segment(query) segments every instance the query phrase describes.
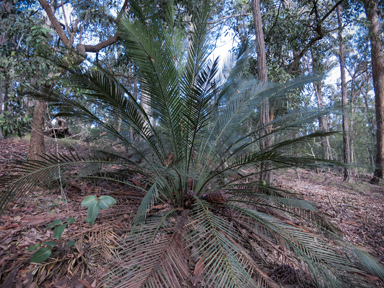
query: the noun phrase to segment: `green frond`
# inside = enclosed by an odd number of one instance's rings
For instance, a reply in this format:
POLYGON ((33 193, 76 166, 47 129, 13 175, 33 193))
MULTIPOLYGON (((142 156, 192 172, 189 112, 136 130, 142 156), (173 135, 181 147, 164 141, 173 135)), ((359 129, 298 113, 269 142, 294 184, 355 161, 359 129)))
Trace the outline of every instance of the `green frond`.
MULTIPOLYGON (((334 246, 330 244, 329 240, 322 239, 320 235, 312 233, 300 227, 296 227, 272 216, 253 210, 240 208, 232 205, 232 208, 247 216, 254 224, 254 233, 258 235, 263 234, 270 241, 285 248, 283 252, 286 257, 293 257, 301 261, 300 266, 303 271, 310 272, 313 277, 313 281, 320 287, 345 287, 346 283, 354 287, 363 287, 367 286, 366 280, 357 275, 364 273, 356 264, 350 261, 349 258, 344 256, 345 251, 337 249, 337 239, 334 239, 334 246)), ((263 236, 259 240, 263 241, 263 236)), ((342 248, 347 249, 347 247, 342 248)))
POLYGON ((60 174, 64 176, 66 170, 72 165, 88 163, 102 163, 103 159, 90 159, 87 161, 83 158, 76 155, 69 156, 63 155, 42 155, 41 160, 31 161, 21 163, 13 168, 13 170, 9 173, 13 176, 2 178, 0 182, 0 211, 4 211, 12 201, 17 201, 20 197, 24 197, 27 192, 40 185, 47 185, 58 179, 60 174))
POLYGON ((187 242, 191 243, 190 246, 194 245, 198 247, 194 253, 197 258, 197 266, 194 271, 199 271, 201 278, 211 287, 256 287, 256 284, 252 278, 252 265, 248 264, 246 259, 238 248, 234 246, 227 236, 236 239, 236 232, 225 218, 219 217, 210 211, 205 203, 197 198, 197 204, 191 212, 192 223, 189 228, 190 232, 187 237, 187 242))
POLYGON ((129 166, 121 162, 113 162, 106 158, 89 156, 85 158, 74 154, 69 155, 61 154, 55 155, 45 154, 40 156, 42 160, 29 161, 21 163, 14 167, 10 174, 11 176, 2 178, 0 181, 0 211, 4 211, 11 202, 19 200, 19 198, 24 198, 28 192, 39 186, 48 187, 53 184, 53 186, 59 186, 57 180, 76 177, 80 178, 92 176, 93 174, 101 172, 104 167, 120 167, 124 169, 128 169, 136 173, 145 173, 145 171, 129 166), (70 174, 73 169, 82 171, 76 175, 70 174))
POLYGON ((147 214, 147 211, 152 210, 150 209, 154 206, 155 202, 159 196, 159 190, 158 185, 162 185, 158 182, 156 182, 152 184, 152 185, 148 190, 145 195, 142 201, 141 202, 136 215, 132 223, 133 227, 138 227, 136 228, 141 229, 141 227, 145 222, 147 214))
POLYGON ((379 277, 380 279, 384 279, 384 267, 377 262, 373 257, 366 252, 356 247, 352 248, 356 258, 357 258, 359 265, 361 268, 375 276, 379 277))

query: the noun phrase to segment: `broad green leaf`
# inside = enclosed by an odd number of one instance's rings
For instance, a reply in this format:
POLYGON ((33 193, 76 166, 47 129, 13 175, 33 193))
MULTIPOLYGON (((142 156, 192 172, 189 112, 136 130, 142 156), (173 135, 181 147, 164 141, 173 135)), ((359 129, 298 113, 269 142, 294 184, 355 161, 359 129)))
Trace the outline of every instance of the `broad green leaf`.
POLYGON ((69 241, 66 246, 69 247, 71 247, 75 245, 76 243, 76 241, 72 240, 73 241, 69 241))
POLYGON ((93 195, 89 195, 91 196, 88 196, 82 201, 81 206, 86 207, 90 207, 88 206, 94 205, 98 202, 97 197, 93 195))
POLYGON ((98 203, 99 207, 103 209, 107 209, 114 204, 116 204, 116 200, 113 198, 109 196, 104 195, 100 197, 100 201, 98 203))
POLYGON ((56 243, 53 241, 48 241, 43 243, 40 245, 51 246, 49 247, 54 247, 56 243))
POLYGON ((58 239, 58 241, 61 237, 66 227, 66 224, 62 224, 64 225, 57 226, 54 228, 53 235, 54 233, 54 238, 58 239))
POLYGON ((51 227, 58 226, 56 225, 61 225, 63 222, 60 220, 56 220, 54 221, 47 226, 47 229, 51 227))
POLYGON ((36 244, 34 245, 29 247, 25 250, 31 251, 36 249, 41 246, 39 245, 41 244, 36 244))
POLYGON ((69 222, 67 223, 72 224, 77 220, 75 218, 71 217, 70 217, 65 220, 63 221, 65 222, 69 222))
POLYGON ((44 261, 50 257, 51 253, 52 253, 51 248, 47 247, 39 249, 36 253, 34 253, 30 260, 31 263, 40 263, 44 261))
POLYGON ((100 210, 100 206, 99 206, 97 201, 92 204, 89 205, 87 212, 87 217, 85 221, 91 225, 93 224, 98 215, 100 210))

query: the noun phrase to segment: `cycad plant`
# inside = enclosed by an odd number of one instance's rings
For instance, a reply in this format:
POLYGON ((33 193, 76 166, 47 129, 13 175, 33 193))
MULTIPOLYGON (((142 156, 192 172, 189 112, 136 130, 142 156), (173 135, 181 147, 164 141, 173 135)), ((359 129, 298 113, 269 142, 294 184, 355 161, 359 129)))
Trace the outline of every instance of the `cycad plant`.
MULTIPOLYGON (((111 287, 279 287, 280 283, 301 285, 305 287, 359 287, 368 286, 365 275, 372 274, 384 279, 384 270, 372 257, 343 241, 334 227, 326 222, 311 203, 298 199, 292 194, 259 182, 260 165, 273 169, 295 166, 314 165, 321 160, 289 156, 291 147, 321 134, 317 133, 273 144, 263 151, 259 150, 259 128, 248 125, 264 99, 285 94, 311 80, 306 78, 278 86, 259 86, 255 80, 242 77, 243 64, 248 61, 246 57, 240 58, 223 86, 217 75, 218 61, 208 61, 208 50, 205 35, 208 9, 203 9, 200 15, 192 18, 188 35, 188 50, 184 60, 174 56, 179 54, 173 37, 175 30, 173 4, 168 2, 160 17, 154 5, 149 5, 144 12, 138 1, 131 1, 133 17, 122 21, 119 32, 129 55, 139 69, 141 100, 150 109, 144 109, 124 86, 100 67, 96 69, 69 69, 71 85, 84 91, 80 98, 65 98, 52 92, 49 98, 63 114, 80 116, 104 127, 127 147, 128 156, 109 153, 106 158, 71 156, 42 156, 42 160, 24 163, 17 178, 9 179, 1 195, 0 207, 4 209, 9 202, 19 196, 41 180, 52 179, 68 174, 72 165, 82 165, 92 169, 83 169, 77 177, 103 178, 133 186, 129 175, 142 175, 148 186, 132 221, 130 231, 116 251, 116 258, 110 263, 109 271, 103 278, 104 286, 111 287), (102 117, 97 117, 82 104, 84 99, 104 109, 106 115, 118 115, 124 124, 131 128, 140 140, 132 143, 132 138, 119 132, 102 117)), ((302 112, 299 122, 288 121, 288 116, 275 120, 271 134, 262 137, 272 137, 276 133, 297 127, 316 116, 309 112, 302 112)))

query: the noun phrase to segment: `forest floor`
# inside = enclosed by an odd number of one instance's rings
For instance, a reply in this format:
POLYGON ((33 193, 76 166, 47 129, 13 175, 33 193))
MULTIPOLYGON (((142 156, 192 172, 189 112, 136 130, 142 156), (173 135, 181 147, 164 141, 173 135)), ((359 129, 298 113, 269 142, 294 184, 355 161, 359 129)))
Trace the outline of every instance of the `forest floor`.
MULTIPOLYGON (((66 186, 63 196, 58 189, 50 189, 37 188, 33 191, 29 191, 29 197, 22 203, 14 203, 13 207, 0 216, 0 288, 64 287, 87 288, 96 287, 106 270, 105 261, 113 257, 113 252, 119 241, 129 229, 129 223, 142 196, 141 192, 127 187, 115 186, 109 183, 96 183, 72 180, 66 186), (107 194, 115 198, 118 204, 107 210, 103 210, 95 224, 91 226, 85 223, 86 209, 79 204, 89 194, 103 195, 107 194), (50 259, 40 264, 31 264, 29 260, 34 252, 25 249, 36 244, 53 240, 57 243, 50 259), (52 229, 46 229, 47 225, 57 219, 64 220, 70 216, 76 218, 76 222, 68 227, 59 241, 53 238, 52 229), (76 240, 76 245, 70 248, 65 245, 70 240, 76 240), (96 248, 89 252, 86 247, 96 248), (65 205, 64 195, 69 203, 65 205)), ((300 169, 288 169, 283 171, 275 172, 275 185, 296 193, 302 198, 313 202, 343 233, 346 240, 367 251, 384 265, 384 187, 370 184, 368 176, 364 179, 355 179, 350 183, 343 182, 341 176, 329 171, 318 172, 300 169)), ((6 139, 0 141, 0 177, 5 176, 16 159, 26 159, 28 151, 28 142, 6 139)), ((376 287, 384 287, 373 275, 372 281, 376 287)), ((55 153, 56 147, 52 144, 48 146, 48 151, 55 153)), ((136 185, 140 184, 140 179, 132 179, 136 185)), ((61 147, 61 153, 70 147, 61 147)))

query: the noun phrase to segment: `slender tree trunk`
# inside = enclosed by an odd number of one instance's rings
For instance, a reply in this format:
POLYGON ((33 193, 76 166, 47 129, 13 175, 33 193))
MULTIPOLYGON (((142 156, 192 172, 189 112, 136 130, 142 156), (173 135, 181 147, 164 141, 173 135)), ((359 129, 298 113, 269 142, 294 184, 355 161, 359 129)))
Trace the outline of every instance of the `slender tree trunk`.
MULTIPOLYGON (((121 123, 122 119, 121 117, 121 113, 118 113, 116 112, 113 117, 114 119, 114 121, 113 125, 117 132, 120 133, 121 131, 121 123)), ((115 141, 117 142, 121 139, 117 136, 116 135, 115 141)), ((118 88, 116 85, 115 89, 115 93, 117 93, 118 88)))
POLYGON ((377 129, 376 134, 377 151, 376 158, 376 162, 374 176, 371 180, 372 183, 378 184, 380 179, 383 179, 384 155, 384 58, 381 35, 381 27, 378 13, 377 2, 372 0, 364 0, 364 5, 367 17, 370 23, 369 34, 371 45, 372 73, 375 95, 375 103, 376 125, 377 129))
POLYGON ((5 77, 4 87, 5 85, 4 96, 3 100, 4 102, 4 111, 8 111, 8 106, 10 85, 10 77, 8 73, 7 73, 5 77))
MULTIPOLYGON (((321 145, 323 152, 323 158, 331 160, 333 160, 332 152, 329 141, 328 137, 323 136, 325 137, 320 137, 321 141, 321 145)), ((318 108, 320 112, 323 108, 323 104, 322 85, 321 81, 314 83, 314 87, 317 100, 318 104, 318 108)), ((319 123, 319 130, 324 132, 328 131, 327 122, 326 118, 322 115, 320 115, 318 119, 319 123)), ((318 64, 317 60, 315 56, 315 52, 311 48, 312 66, 312 70, 315 71, 315 70, 318 65, 318 64)))
MULTIPOLYGON (((30 143, 28 158, 30 160, 39 160, 39 154, 43 154, 45 151, 44 136, 43 131, 44 133, 45 119, 45 113, 47 108, 47 104, 45 101, 37 100, 35 104, 32 121, 32 125, 30 143)), ((49 94, 50 86, 47 84, 43 84, 41 87, 41 92, 45 94, 49 94)), ((47 16, 45 19, 45 24, 48 28, 51 24, 51 22, 47 16)), ((45 45, 46 43, 42 44, 45 45)))
MULTIPOLYGON (((368 125, 369 132, 374 130, 375 122, 374 116, 370 116, 369 113, 369 104, 368 89, 365 89, 361 94, 363 95, 365 107, 365 113, 368 125)), ((368 81, 368 77, 367 78, 366 76, 364 81, 366 82, 366 85, 369 80, 368 81)), ((372 136, 375 137, 375 135, 372 136)))
POLYGON ((4 98, 4 93, 0 93, 0 116, 3 112, 3 108, 4 98))
MULTIPOLYGON (((339 5, 337 8, 337 12, 339 31, 339 54, 341 77, 341 81, 342 103, 342 108, 343 114, 342 118, 343 134, 343 153, 344 163, 348 165, 351 163, 350 150, 349 127, 348 119, 347 115, 347 95, 346 86, 345 67, 343 43, 342 29, 341 9, 339 5)), ((344 171, 344 181, 350 181, 350 168, 345 166, 344 171)))
MULTIPOLYGON (((257 53, 258 75, 259 80, 262 85, 267 82, 267 76, 266 55, 264 37, 261 14, 260 9, 260 0, 252 0, 252 9, 255 27, 255 32, 257 43, 257 53)), ((271 140, 270 136, 264 136, 270 133, 270 126, 265 125, 270 122, 270 115, 269 100, 265 98, 260 107, 260 138, 262 138, 260 141, 260 150, 264 150, 271 146, 271 140)), ((264 171, 269 169, 268 165, 262 165, 261 169, 260 178, 261 181, 265 181, 267 184, 271 183, 272 177, 272 173, 269 171, 264 171)))
MULTIPOLYGON (((33 117, 33 121, 31 133, 29 153, 28 160, 39 160, 39 154, 43 154, 45 150, 44 143, 44 136, 43 131, 44 133, 45 115, 47 105, 45 101, 36 101, 34 109, 33 117)), ((43 88, 46 89, 48 88, 43 88)))
MULTIPOLYGON (((323 158, 327 159, 333 160, 332 152, 329 141, 328 137, 323 136, 325 137, 320 137, 321 139, 321 143, 322 149, 324 152, 323 158)), ((320 83, 316 83, 314 84, 315 88, 316 96, 318 104, 318 109, 321 110, 323 109, 323 101, 322 88, 322 84, 320 83)), ((318 117, 319 125, 319 130, 322 131, 327 131, 327 123, 326 118, 322 115, 318 117)))
MULTIPOLYGON (((3 107, 4 97, 4 93, 0 93, 0 116, 3 112, 3 107)), ((0 139, 3 139, 3 132, 1 126, 0 129, 0 139)))
POLYGON ((257 54, 258 74, 258 78, 262 84, 267 82, 267 76, 266 57, 264 37, 261 14, 260 9, 260 1, 258 0, 253 0, 252 3, 252 8, 255 27, 255 32, 257 43, 257 54))
MULTIPOLYGON (((354 103, 355 92, 354 94, 355 79, 355 75, 356 74, 352 75, 351 84, 351 89, 350 104, 351 110, 349 134, 350 146, 350 163, 355 163, 355 147, 354 142, 355 138, 354 129, 354 116, 355 112, 354 103)), ((357 175, 357 168, 354 168, 353 170, 355 175, 357 175)))

